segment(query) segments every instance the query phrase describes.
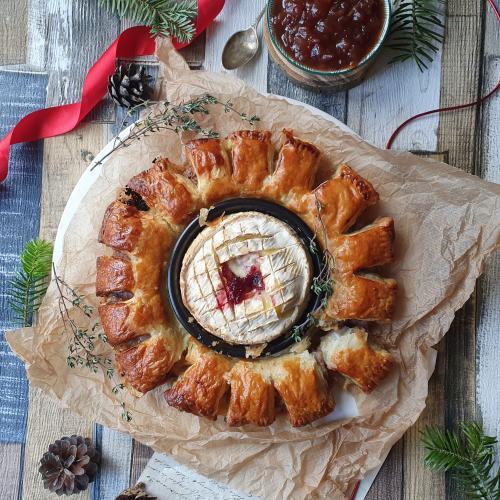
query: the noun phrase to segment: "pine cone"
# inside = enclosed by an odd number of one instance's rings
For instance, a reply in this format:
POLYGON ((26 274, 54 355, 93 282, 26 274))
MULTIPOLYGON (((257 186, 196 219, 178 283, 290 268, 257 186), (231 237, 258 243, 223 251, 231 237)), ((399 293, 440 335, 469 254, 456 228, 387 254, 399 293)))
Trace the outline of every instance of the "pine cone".
POLYGON ((95 478, 100 461, 100 454, 94 447, 90 439, 75 435, 69 437, 63 437, 49 446, 49 450, 45 453, 40 461, 39 471, 44 482, 44 488, 61 495, 69 495, 85 490, 88 486, 95 478))
POLYGON ((120 493, 114 500, 156 500, 157 498, 146 493, 144 483, 139 483, 133 487, 127 489, 120 493))
POLYGON ((117 69, 114 74, 109 77, 108 84, 108 91, 112 99, 119 105, 127 108, 138 105, 149 99, 151 95, 152 90, 148 83, 153 79, 150 75, 145 74, 145 69, 142 65, 130 64, 122 64, 117 69))

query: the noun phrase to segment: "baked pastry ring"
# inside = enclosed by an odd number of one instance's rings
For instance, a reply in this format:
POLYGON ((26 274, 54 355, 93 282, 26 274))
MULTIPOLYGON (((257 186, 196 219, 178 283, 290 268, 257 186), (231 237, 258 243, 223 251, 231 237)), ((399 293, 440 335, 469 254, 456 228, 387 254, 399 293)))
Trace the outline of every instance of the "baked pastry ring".
POLYGON ((379 200, 378 194, 370 183, 346 165, 341 165, 333 177, 315 187, 315 181, 320 152, 315 146, 296 138, 291 130, 284 130, 275 167, 270 131, 236 131, 225 139, 200 139, 189 142, 185 147, 189 166, 174 165, 166 158, 156 160, 153 166, 133 177, 116 200, 109 205, 104 216, 99 238, 113 253, 97 258, 96 294, 104 299, 99 309, 103 329, 115 351, 116 365, 128 387, 140 393, 145 393, 179 374, 165 393, 166 402, 175 408, 212 419, 225 414, 228 425, 270 425, 281 411, 285 410, 292 426, 306 425, 330 413, 334 407, 329 370, 340 373, 366 392, 372 391, 388 373, 394 361, 390 353, 368 342, 368 334, 362 327, 342 326, 354 320, 389 322, 394 310, 397 284, 394 280, 383 278, 369 270, 393 261, 394 222, 391 218, 381 217, 369 225, 348 233, 360 215, 379 200), (200 209, 227 198, 237 196, 261 197, 282 205, 298 214, 315 233, 323 250, 331 256, 330 277, 333 291, 316 317, 323 332, 317 349, 305 348, 300 352, 289 351, 268 358, 241 360, 218 354, 195 340, 176 322, 169 307, 162 298, 163 271, 177 237, 189 221, 196 217, 200 209))

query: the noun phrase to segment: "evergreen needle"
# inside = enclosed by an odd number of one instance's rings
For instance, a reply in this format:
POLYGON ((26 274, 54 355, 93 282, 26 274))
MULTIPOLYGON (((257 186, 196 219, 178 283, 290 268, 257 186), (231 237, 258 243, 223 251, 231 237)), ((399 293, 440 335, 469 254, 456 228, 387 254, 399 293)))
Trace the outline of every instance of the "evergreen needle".
POLYGON ((52 243, 38 239, 27 242, 20 256, 20 269, 14 278, 10 283, 10 288, 8 292, 8 299, 17 321, 24 327, 30 326, 32 323, 33 315, 39 308, 48 286, 48 276, 50 275, 53 250, 52 243))
POLYGON ((481 425, 474 422, 460 423, 458 432, 445 430, 435 427, 428 427, 423 431, 421 440, 427 451, 424 463, 431 469, 442 471, 450 471, 465 495, 470 498, 486 500, 500 500, 500 470, 493 474, 493 469, 495 462, 495 450, 496 438, 485 435, 481 425))
POLYGON ((197 14, 197 0, 99 0, 101 5, 107 9, 115 13, 121 18, 127 18, 137 22, 151 27, 152 35, 173 36, 180 42, 190 42, 195 33, 193 21, 197 14))
POLYGON ((436 44, 440 44, 443 40, 443 33, 444 26, 439 17, 441 14, 436 7, 440 4, 444 4, 444 0, 399 0, 392 18, 389 40, 386 46, 395 51, 396 55, 392 58, 391 63, 413 60, 421 71, 428 68, 428 64, 432 62, 434 55, 439 50, 436 44))

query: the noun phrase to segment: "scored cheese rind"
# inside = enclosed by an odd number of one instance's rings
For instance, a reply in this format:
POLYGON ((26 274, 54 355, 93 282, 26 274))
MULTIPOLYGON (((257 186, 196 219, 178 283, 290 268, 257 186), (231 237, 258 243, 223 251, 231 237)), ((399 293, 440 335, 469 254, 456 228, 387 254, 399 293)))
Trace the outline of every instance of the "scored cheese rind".
POLYGON ((307 304, 312 277, 310 257, 300 240, 289 226, 274 217, 258 212, 240 212, 222 218, 202 231, 193 242, 184 257, 180 275, 180 286, 183 302, 197 322, 206 330, 232 344, 253 345, 271 341, 288 331, 299 318, 307 304), (224 285, 220 275, 220 266, 246 256, 256 256, 264 284, 264 290, 252 293, 239 304, 221 306, 220 296, 224 294, 224 285))

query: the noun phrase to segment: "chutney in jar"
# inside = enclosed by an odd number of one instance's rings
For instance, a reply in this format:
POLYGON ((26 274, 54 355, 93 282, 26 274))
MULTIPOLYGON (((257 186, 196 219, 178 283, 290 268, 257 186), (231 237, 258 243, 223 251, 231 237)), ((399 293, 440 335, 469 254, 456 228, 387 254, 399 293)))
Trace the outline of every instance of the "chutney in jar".
POLYGON ((370 53, 381 37, 384 23, 384 0, 274 0, 271 11, 270 24, 277 42, 289 57, 306 67, 321 71, 335 71, 355 67, 370 53))

